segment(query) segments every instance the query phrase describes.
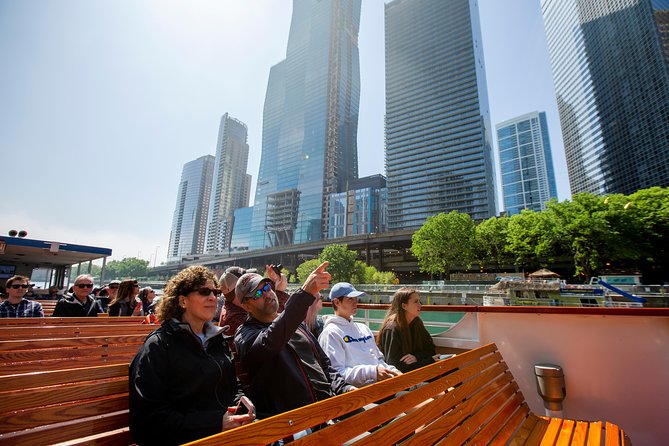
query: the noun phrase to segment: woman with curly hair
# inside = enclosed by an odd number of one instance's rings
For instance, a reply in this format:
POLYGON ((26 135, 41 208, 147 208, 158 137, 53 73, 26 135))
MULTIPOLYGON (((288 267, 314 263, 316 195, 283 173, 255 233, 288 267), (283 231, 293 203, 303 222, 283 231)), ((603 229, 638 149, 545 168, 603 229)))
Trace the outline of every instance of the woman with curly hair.
POLYGON ((411 288, 401 288, 394 293, 391 305, 386 315, 378 335, 377 341, 379 348, 384 354, 386 361, 404 373, 434 362, 437 358, 434 342, 420 318, 421 307, 420 296, 416 290, 411 288))
POLYGON ((116 295, 109 305, 109 316, 133 316, 141 315, 142 306, 138 304, 138 300, 136 299, 139 293, 139 285, 137 280, 131 279, 128 279, 121 281, 116 295))
POLYGON ((221 329, 210 322, 217 308, 217 298, 220 294, 217 279, 211 271, 202 266, 191 266, 181 271, 167 283, 156 310, 161 326, 148 336, 144 344, 130 365, 130 430, 138 445, 155 444, 182 444, 251 422, 256 418, 254 413, 236 415, 236 402, 241 395, 238 390, 236 377, 229 350, 221 329))

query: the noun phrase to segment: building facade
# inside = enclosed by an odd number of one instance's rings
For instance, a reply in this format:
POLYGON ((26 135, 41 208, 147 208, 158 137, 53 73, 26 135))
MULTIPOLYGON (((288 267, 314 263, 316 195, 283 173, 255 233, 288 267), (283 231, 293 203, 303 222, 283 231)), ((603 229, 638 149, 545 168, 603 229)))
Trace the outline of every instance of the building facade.
POLYGON ((330 194, 330 203, 328 231, 328 238, 336 238, 356 235, 377 233, 386 231, 386 206, 387 196, 386 179, 381 175, 374 175, 369 177, 361 178, 351 183, 348 191, 330 194))
POLYGON ((204 253, 207 218, 215 160, 213 155, 206 155, 189 162, 183 166, 177 197, 168 249, 167 262, 180 261, 183 256, 204 253))
POLYGON ((539 211, 545 208, 545 203, 553 198, 557 198, 557 192, 546 116, 545 112, 533 112, 497 124, 496 128, 500 158, 500 170, 502 177, 503 203, 507 215, 517 214, 524 209, 539 211))
POLYGON ((385 5, 386 89, 386 173, 388 185, 388 230, 420 228, 429 216, 454 210, 465 213, 477 220, 493 217, 496 212, 494 171, 491 141, 491 129, 478 8, 476 0, 395 0, 385 5))
POLYGON ((217 143, 216 160, 214 175, 214 184, 211 190, 207 228, 206 245, 206 253, 218 253, 227 251, 230 245, 232 234, 233 217, 235 209, 249 206, 251 176, 246 173, 248 162, 249 147, 247 143, 247 126, 240 121, 230 116, 226 112, 221 119, 217 143))
POLYGON ((251 250, 323 239, 327 236, 328 202, 330 194, 347 190, 347 184, 357 177, 357 129, 360 85, 358 48, 357 43, 361 4, 360 0, 294 0, 286 58, 271 68, 266 94, 263 115, 262 151, 253 211, 250 245, 251 250))
POLYGON ((542 0, 542 7, 564 142, 571 189, 572 193, 587 192, 598 194, 619 193, 630 194, 639 189, 655 186, 669 186, 669 58, 667 48, 667 15, 669 0, 542 0))

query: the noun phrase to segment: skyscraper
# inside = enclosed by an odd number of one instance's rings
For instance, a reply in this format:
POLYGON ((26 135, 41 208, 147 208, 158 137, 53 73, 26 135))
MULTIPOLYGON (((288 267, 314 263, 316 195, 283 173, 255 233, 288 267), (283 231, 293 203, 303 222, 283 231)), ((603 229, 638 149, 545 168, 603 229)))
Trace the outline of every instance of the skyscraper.
POLYGON ((552 198, 557 198, 557 193, 546 116, 545 112, 533 112, 503 122, 496 125, 502 178, 503 198, 504 206, 507 214, 517 214, 524 209, 539 211, 545 208, 545 203, 552 198))
POLYGON ((247 143, 247 128, 245 124, 225 113, 222 117, 219 129, 216 154, 216 164, 214 172, 214 184, 211 190, 207 228, 206 247, 206 253, 212 253, 223 252, 228 249, 231 240, 234 210, 240 208, 248 206, 251 177, 246 173, 248 162, 249 147, 247 143))
POLYGON ((386 170, 388 190, 388 225, 390 230, 419 228, 429 216, 455 209, 479 220, 496 214, 494 173, 491 143, 491 130, 477 0, 395 0, 385 5, 386 89, 386 170))
POLYGON ((294 0, 286 58, 271 68, 264 106, 262 152, 253 212, 250 248, 255 249, 318 240, 327 237, 328 207, 329 193, 346 191, 348 182, 357 177, 357 130, 360 82, 359 77, 359 59, 357 43, 361 4, 360 0, 294 0))
POLYGON ((386 232, 386 207, 387 199, 386 178, 378 174, 352 181, 349 185, 349 191, 330 194, 330 204, 328 234, 328 238, 334 238, 382 232, 386 232))
POLYGON ((669 0, 542 0, 542 6, 572 193, 585 191, 597 194, 616 193, 630 194, 641 188, 669 185, 669 56, 667 44, 667 13, 669 9, 669 0))
POLYGON ((174 214, 167 255, 168 261, 180 261, 183 256, 203 253, 204 251, 207 216, 209 205, 215 157, 211 155, 205 155, 187 163, 183 167, 174 214))

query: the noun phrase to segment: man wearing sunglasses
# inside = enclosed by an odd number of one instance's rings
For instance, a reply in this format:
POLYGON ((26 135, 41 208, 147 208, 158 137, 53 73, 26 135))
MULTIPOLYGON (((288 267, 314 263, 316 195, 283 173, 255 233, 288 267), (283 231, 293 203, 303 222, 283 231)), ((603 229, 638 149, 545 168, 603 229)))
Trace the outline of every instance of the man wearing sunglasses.
POLYGON ((57 302, 53 313, 53 317, 97 317, 98 313, 103 313, 100 303, 91 296, 94 285, 92 276, 86 274, 82 274, 75 279, 72 294, 71 296, 67 296, 57 302))
POLYGON ((43 309, 40 303, 29 300, 24 297, 30 285, 29 278, 22 276, 13 276, 6 281, 7 299, 0 304, 0 317, 5 318, 28 317, 44 317, 43 309))
POLYGON ((317 297, 320 291, 328 286, 330 275, 326 270, 327 261, 312 272, 299 290, 290 296, 283 312, 278 313, 279 303, 271 281, 257 274, 245 274, 238 280, 235 290, 243 308, 249 313, 249 317, 236 332, 235 343, 242 370, 248 374, 248 394, 256 406, 258 418, 263 418, 328 398, 356 388, 347 384, 332 366, 316 340, 303 322, 309 307, 317 297))

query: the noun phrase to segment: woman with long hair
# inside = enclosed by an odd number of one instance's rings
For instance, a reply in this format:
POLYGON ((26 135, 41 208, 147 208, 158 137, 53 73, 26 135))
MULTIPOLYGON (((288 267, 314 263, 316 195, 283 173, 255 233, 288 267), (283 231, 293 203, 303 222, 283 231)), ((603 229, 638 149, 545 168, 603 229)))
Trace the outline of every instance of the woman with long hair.
POLYGON ((407 372, 434 362, 437 358, 434 342, 424 325, 420 317, 421 308, 420 295, 414 288, 401 288, 394 293, 391 305, 385 317, 377 338, 378 347, 384 354, 386 361, 403 372, 407 372))
POLYGON ((138 303, 136 298, 139 293, 139 285, 136 279, 127 279, 122 281, 121 282, 116 295, 109 305, 109 316, 126 316, 141 315, 142 306, 138 303))
POLYGON ((148 315, 151 310, 151 305, 156 295, 155 291, 151 287, 146 287, 142 288, 139 292, 138 297, 141 302, 142 310, 141 315, 148 315))
POLYGON ((191 266, 181 271, 167 283, 156 310, 161 326, 149 335, 130 365, 130 431, 138 445, 154 444, 159 445, 182 444, 251 422, 256 416, 248 405, 250 413, 237 415, 236 399, 240 396, 231 355, 221 327, 214 326, 212 319, 217 309, 217 299, 220 294, 218 281, 212 272, 203 266, 191 266))

